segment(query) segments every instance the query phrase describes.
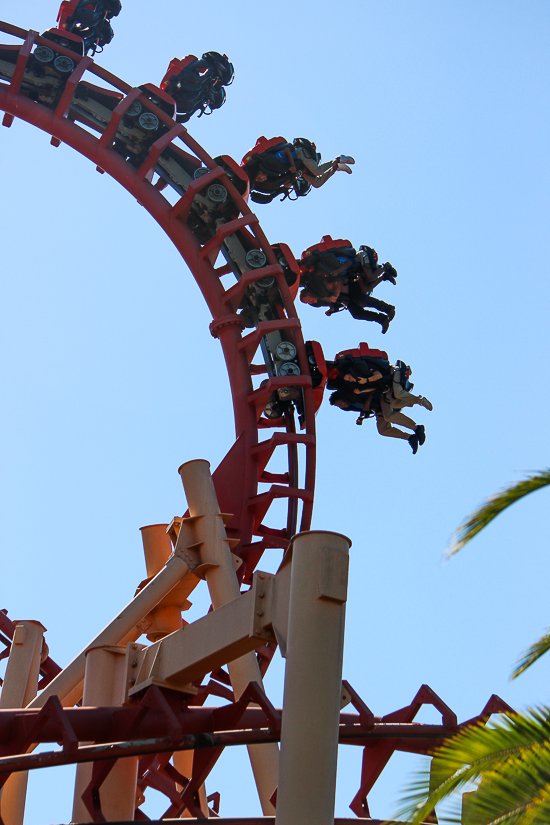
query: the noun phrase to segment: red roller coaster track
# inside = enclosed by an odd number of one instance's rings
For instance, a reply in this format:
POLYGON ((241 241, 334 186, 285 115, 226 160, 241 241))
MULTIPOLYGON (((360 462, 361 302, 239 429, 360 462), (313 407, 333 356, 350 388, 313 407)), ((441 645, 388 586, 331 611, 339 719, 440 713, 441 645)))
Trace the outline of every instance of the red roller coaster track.
MULTIPOLYGON (((307 530, 311 523, 315 478, 315 410, 312 385, 300 322, 282 269, 256 217, 235 185, 236 176, 227 174, 233 167, 218 165, 179 124, 144 94, 95 64, 91 58, 79 56, 56 44, 55 51, 72 59, 75 67, 63 84, 63 91, 50 109, 30 98, 28 90, 37 80, 28 67, 33 47, 53 45, 38 34, 0 21, 0 31, 25 40, 21 47, 3 47, 0 63, 1 75, 0 92, 0 107, 5 113, 2 125, 10 127, 15 116, 50 134, 52 144, 66 143, 112 177, 134 196, 163 229, 190 269, 212 314, 211 333, 220 340, 229 376, 237 439, 213 476, 222 511, 234 514, 228 533, 241 541, 234 552, 243 557, 241 575, 247 582, 266 547, 285 547, 298 526, 298 502, 303 502, 299 530, 307 530), (127 111, 137 102, 162 123, 164 133, 147 147, 147 154, 136 168, 120 155, 120 142, 125 139, 119 128, 127 111), (261 388, 254 389, 252 375, 268 371, 268 367, 251 363, 256 351, 273 332, 282 332, 296 346, 300 374, 287 377, 271 375, 261 388), (235 207, 230 220, 218 220, 209 238, 198 240, 188 221, 195 197, 211 183, 222 184, 235 207), (236 310, 252 284, 273 278, 278 286, 279 318, 257 322, 254 330, 243 335, 244 320, 236 310), (106 125, 84 115, 74 94, 88 72, 122 93, 106 125), (303 408, 303 432, 296 433, 293 412, 273 421, 261 415, 273 391, 288 386, 301 388, 303 408), (207 173, 191 181, 184 190, 170 178, 159 175, 159 161, 182 158, 182 166, 207 167, 207 173), (244 272, 230 254, 244 234, 250 246, 264 252, 265 265, 244 272), (274 499, 288 499, 288 519, 284 527, 273 527, 264 523, 274 499), (265 469, 274 452, 287 447, 288 473, 270 473, 265 469), (301 443, 305 448, 305 470, 303 487, 298 484, 298 447, 301 443), (237 284, 225 290, 220 277, 233 270, 238 276, 237 284), (181 195, 174 205, 161 192, 168 183, 181 195), (277 429, 270 438, 259 441, 259 429, 277 429), (219 267, 214 266, 221 251, 228 262, 219 267), (258 482, 272 484, 266 492, 258 493, 258 482), (90 126, 99 132, 96 136, 89 131, 90 126)), ((111 89, 102 89, 105 95, 115 96, 111 89)))

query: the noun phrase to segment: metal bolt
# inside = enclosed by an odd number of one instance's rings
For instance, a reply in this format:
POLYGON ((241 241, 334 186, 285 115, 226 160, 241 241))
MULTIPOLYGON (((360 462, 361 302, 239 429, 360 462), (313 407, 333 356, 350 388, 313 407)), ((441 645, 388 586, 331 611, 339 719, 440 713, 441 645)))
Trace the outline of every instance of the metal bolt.
POLYGON ((138 663, 138 661, 139 660, 135 659, 131 662, 131 666, 132 668, 137 667, 138 663))
POLYGON ((262 616, 264 615, 264 611, 262 610, 258 611, 257 612, 257 616, 261 617, 262 616))

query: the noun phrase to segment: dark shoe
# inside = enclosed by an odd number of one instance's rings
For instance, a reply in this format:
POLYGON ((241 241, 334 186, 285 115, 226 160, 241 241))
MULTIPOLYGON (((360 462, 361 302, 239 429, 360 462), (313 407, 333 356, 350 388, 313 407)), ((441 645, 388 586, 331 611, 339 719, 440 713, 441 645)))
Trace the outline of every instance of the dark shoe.
POLYGON ((415 430, 415 435, 417 436, 419 444, 420 445, 422 446, 425 442, 426 438, 425 433, 425 429, 424 425, 418 425, 415 430))
POLYGON ((393 320, 395 316, 395 307, 394 307, 390 305, 390 309, 387 310, 387 313, 389 321, 393 320))
POLYGON ((412 448, 413 454, 416 454, 418 450, 419 440, 418 435, 415 433, 409 437, 408 442, 412 448))
POLYGON ((382 334, 386 334, 388 330, 390 323, 391 320, 389 316, 385 316, 380 322, 382 329, 382 334))
POLYGON ((388 262, 383 263, 384 271, 384 280, 390 280, 395 286, 397 274, 397 270, 388 262))

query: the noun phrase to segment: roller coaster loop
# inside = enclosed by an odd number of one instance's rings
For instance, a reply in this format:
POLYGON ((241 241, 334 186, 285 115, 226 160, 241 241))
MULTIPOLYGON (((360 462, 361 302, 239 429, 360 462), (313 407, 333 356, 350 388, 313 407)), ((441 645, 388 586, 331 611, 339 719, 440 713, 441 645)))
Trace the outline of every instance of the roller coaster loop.
POLYGON ((23 45, 0 46, 0 107, 5 113, 2 124, 9 128, 16 117, 48 133, 54 146, 66 143, 120 183, 157 221, 191 270, 212 315, 211 334, 220 340, 228 371, 237 439, 213 475, 222 511, 234 514, 227 533, 239 542, 234 551, 244 560, 239 574, 246 583, 266 548, 285 548, 296 529, 307 530, 311 523, 315 477, 315 402, 306 349, 293 298, 298 287, 288 285, 277 248, 273 249, 248 205, 248 181, 235 162, 226 155, 213 160, 168 111, 162 92, 149 84, 135 89, 94 63, 92 59, 55 44, 55 61, 51 42, 38 34, 0 21, 0 31, 23 40, 23 45), (298 399, 302 431, 296 432, 293 409, 274 419, 262 414, 273 392, 284 387, 298 399), (272 314, 254 310, 246 317, 237 311, 268 288, 277 293, 272 314), (288 500, 286 525, 275 527, 264 522, 275 499, 288 500), (287 449, 288 472, 271 474, 266 468, 273 454, 287 449), (291 346, 292 368, 276 358, 277 342, 291 346), (298 446, 302 445, 305 453, 304 481, 299 484, 298 446), (238 282, 226 290, 221 276, 234 272, 238 282), (268 374, 262 386, 254 389, 253 375, 268 374), (252 363, 257 350, 263 351, 265 364, 252 363), (92 76, 108 85, 96 86, 84 79, 92 76), (259 439, 259 430, 273 429, 269 438, 259 439), (243 335, 244 328, 253 317, 253 331, 243 335), (266 492, 258 492, 258 482, 270 484, 266 492), (216 266, 220 252, 225 261, 216 266))

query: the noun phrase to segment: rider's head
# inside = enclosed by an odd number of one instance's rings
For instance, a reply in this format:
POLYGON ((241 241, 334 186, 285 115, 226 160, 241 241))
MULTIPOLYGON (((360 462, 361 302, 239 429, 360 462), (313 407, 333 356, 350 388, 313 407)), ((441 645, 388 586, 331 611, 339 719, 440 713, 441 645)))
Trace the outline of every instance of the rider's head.
POLYGON ((349 409, 349 403, 344 400, 338 391, 334 392, 329 398, 329 402, 331 406, 336 406, 340 408, 345 410, 349 409))
POLYGON ((300 294, 300 301, 306 304, 314 304, 317 302, 317 298, 307 288, 303 288, 300 294))
POLYGON ((378 255, 374 249, 363 244, 359 249, 357 257, 362 267, 375 270, 378 264, 378 255))

